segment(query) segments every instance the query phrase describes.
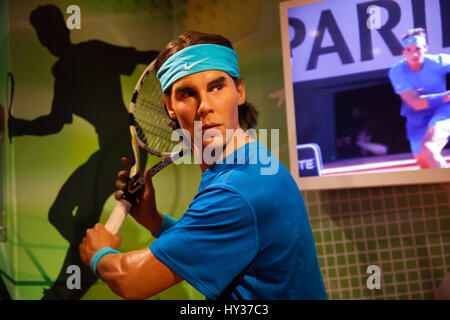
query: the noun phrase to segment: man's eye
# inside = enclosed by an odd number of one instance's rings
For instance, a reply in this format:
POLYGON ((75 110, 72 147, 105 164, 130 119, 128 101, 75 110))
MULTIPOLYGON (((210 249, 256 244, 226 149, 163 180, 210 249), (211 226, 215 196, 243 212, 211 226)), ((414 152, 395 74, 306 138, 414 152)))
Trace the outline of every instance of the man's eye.
POLYGON ((222 85, 224 84, 217 84, 215 88, 218 90, 222 90, 224 86, 222 85))
POLYGON ((184 99, 188 98, 193 96, 193 92, 189 91, 185 91, 187 92, 183 92, 182 97, 184 99))

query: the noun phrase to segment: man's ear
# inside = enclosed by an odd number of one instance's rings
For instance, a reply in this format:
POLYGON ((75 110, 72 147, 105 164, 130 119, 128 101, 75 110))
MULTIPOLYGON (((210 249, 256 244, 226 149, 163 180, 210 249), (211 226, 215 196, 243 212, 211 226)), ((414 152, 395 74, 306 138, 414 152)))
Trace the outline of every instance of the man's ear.
POLYGON ((237 91, 238 95, 238 106, 242 105, 245 103, 246 99, 245 85, 244 80, 240 79, 239 79, 238 83, 236 86, 237 91))
POLYGON ((167 111, 169 116, 172 119, 177 119, 175 111, 173 110, 170 96, 163 94, 163 98, 165 105, 167 111))

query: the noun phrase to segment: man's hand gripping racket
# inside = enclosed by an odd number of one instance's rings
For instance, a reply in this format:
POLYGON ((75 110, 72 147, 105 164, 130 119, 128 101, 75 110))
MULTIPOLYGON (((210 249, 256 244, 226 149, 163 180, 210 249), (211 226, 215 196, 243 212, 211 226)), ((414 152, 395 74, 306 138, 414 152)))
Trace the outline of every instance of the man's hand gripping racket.
POLYGON ((137 82, 130 105, 129 118, 131 142, 135 163, 131 168, 127 185, 122 197, 118 202, 105 225, 106 229, 113 234, 117 234, 133 204, 135 203, 137 195, 141 192, 144 187, 144 180, 140 173, 140 148, 156 156, 165 158, 150 169, 150 178, 154 175, 177 159, 183 156, 183 151, 177 152, 171 152, 178 142, 171 140, 173 130, 169 125, 169 120, 165 110, 160 83, 156 76, 154 69, 154 62, 152 62, 144 71, 137 82))

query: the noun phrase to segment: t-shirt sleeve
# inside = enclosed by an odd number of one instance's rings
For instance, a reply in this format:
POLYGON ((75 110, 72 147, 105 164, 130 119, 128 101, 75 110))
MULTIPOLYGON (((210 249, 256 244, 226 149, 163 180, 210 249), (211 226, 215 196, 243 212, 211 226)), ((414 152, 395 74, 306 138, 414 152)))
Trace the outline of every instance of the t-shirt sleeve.
POLYGON ((440 54, 440 62, 441 64, 444 68, 445 73, 450 73, 450 54, 440 54))
POLYGON ((216 299, 223 291, 247 266, 254 258, 258 249, 258 240, 255 215, 253 209, 248 201, 234 189, 229 189, 222 186, 211 186, 196 195, 188 210, 174 226, 166 231, 150 245, 151 252, 162 262, 203 294, 209 299, 216 299))
POLYGON ((413 89, 413 86, 406 80, 404 75, 400 67, 400 65, 395 66, 389 70, 389 74, 388 75, 395 92, 398 94, 400 94, 408 90, 413 89))

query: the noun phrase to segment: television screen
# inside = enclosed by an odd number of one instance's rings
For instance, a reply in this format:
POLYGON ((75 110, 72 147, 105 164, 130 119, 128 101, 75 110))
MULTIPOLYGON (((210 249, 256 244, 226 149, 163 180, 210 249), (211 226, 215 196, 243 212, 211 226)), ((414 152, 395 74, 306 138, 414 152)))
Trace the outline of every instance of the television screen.
POLYGON ((441 182, 450 181, 450 144, 448 140, 450 132, 450 96, 447 85, 450 71, 450 0, 329 0, 325 1, 309 0, 295 0, 280 3, 280 8, 285 86, 290 152, 291 171, 302 189, 322 189, 441 182))

